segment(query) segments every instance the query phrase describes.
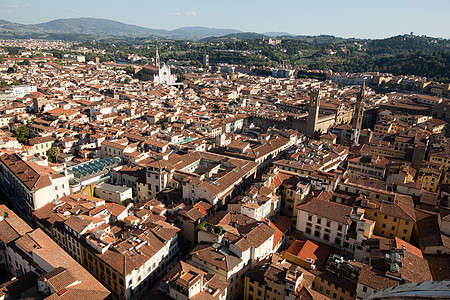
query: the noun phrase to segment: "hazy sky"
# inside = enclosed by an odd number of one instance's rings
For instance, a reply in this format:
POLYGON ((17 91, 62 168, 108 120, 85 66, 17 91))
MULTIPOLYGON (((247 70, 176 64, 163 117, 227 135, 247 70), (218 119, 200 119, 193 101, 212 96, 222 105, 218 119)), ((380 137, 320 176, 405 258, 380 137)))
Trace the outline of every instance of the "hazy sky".
POLYGON ((201 26, 236 29, 255 32, 281 31, 296 34, 310 35, 329 34, 343 37, 380 38, 406 33, 414 32, 414 34, 450 38, 450 0, 429 0, 425 1, 389 0, 370 1, 366 0, 309 0, 227 0, 223 1, 211 0, 161 0, 157 1, 147 0, 78 0, 74 1, 64 0, 0 0, 0 19, 19 23, 34 24, 61 18, 92 17, 110 19, 122 22, 146 27, 170 30, 185 26, 201 26))

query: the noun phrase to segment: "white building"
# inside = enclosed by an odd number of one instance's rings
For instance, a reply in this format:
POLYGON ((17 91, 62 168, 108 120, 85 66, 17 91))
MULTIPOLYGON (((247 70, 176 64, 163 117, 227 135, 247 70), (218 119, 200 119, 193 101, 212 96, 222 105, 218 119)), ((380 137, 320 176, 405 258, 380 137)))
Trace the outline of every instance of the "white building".
POLYGON ((171 70, 170 67, 165 64, 160 68, 159 69, 158 74, 154 76, 154 82, 162 84, 168 84, 166 85, 175 84, 176 82, 176 75, 171 74, 171 70))
POLYGON ((240 209, 241 214, 245 215, 249 217, 257 220, 261 220, 265 218, 269 218, 270 217, 271 209, 271 205, 272 203, 271 198, 267 198, 266 202, 261 202, 259 203, 255 201, 253 202, 249 201, 241 205, 241 211, 240 209))
POLYGON ((95 187, 95 196, 105 200, 117 203, 120 203, 129 198, 133 199, 132 191, 131 187, 110 184, 105 182, 95 187))
POLYGON ((350 226, 349 219, 353 209, 353 207, 325 200, 321 200, 331 193, 321 192, 318 197, 313 198, 311 201, 297 206, 298 211, 296 229, 304 232, 306 236, 312 239, 327 243, 338 247, 342 247, 344 243, 344 238, 350 226))
POLYGON ((24 210, 30 215, 34 211, 55 200, 69 194, 70 192, 68 177, 64 174, 58 173, 48 166, 42 166, 30 161, 24 161, 18 154, 5 154, 0 157, 0 162, 2 167, 0 173, 0 185, 4 192, 17 208, 24 210))
POLYGON ((36 86, 26 85, 14 85, 10 87, 10 89, 15 97, 20 98, 22 98, 29 94, 33 92, 37 92, 37 90, 36 86))

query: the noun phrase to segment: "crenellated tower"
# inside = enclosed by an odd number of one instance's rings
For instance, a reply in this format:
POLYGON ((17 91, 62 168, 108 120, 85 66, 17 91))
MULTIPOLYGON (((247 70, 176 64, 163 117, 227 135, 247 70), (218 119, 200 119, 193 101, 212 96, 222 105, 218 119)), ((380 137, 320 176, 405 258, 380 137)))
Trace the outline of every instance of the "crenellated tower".
POLYGON ((310 96, 309 110, 307 126, 307 130, 306 134, 311 138, 315 138, 317 128, 317 124, 319 116, 320 100, 319 94, 319 90, 317 89, 311 89, 310 96))

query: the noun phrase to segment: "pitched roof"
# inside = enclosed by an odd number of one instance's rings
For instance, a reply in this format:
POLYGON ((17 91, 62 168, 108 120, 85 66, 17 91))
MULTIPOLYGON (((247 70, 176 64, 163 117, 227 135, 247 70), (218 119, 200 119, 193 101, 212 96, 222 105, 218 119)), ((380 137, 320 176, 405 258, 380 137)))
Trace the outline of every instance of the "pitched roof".
POLYGON ((351 206, 349 206, 334 202, 322 200, 318 198, 312 198, 311 201, 304 204, 300 204, 296 207, 298 210, 313 214, 331 220, 335 221, 341 224, 348 224, 349 220, 348 218, 350 215, 353 209, 351 206))
POLYGON ((5 154, 0 157, 0 161, 27 187, 30 191, 46 187, 52 184, 52 178, 60 177, 65 176, 58 173, 51 168, 38 165, 37 163, 22 160, 20 156, 16 154, 8 155, 10 154, 5 154))

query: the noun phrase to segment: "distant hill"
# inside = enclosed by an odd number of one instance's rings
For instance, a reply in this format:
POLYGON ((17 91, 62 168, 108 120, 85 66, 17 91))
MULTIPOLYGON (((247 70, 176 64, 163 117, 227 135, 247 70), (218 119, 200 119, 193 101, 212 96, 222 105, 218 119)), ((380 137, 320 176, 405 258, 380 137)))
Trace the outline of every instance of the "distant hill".
POLYGON ((0 32, 9 32, 14 33, 12 32, 21 33, 25 33, 42 32, 42 30, 32 25, 27 25, 11 22, 4 20, 0 20, 0 32))
POLYGON ((68 33, 83 34, 105 36, 103 35, 122 36, 146 36, 150 35, 163 36, 169 36, 171 31, 159 29, 152 29, 123 23, 116 21, 106 19, 88 18, 74 18, 72 19, 59 19, 44 23, 36 24, 33 26, 40 28, 45 31, 50 33, 68 33))
POLYGON ((329 44, 341 42, 348 39, 346 39, 330 35, 306 36, 308 35, 299 35, 292 38, 302 40, 315 44, 321 44, 325 43, 329 44))
POLYGON ((233 29, 220 29, 205 27, 198 26, 194 27, 184 27, 176 29, 170 32, 174 35, 178 35, 181 37, 187 38, 190 37, 196 39, 203 38, 211 36, 221 36, 231 34, 240 33, 241 31, 233 29))
POLYGON ((102 36, 147 37, 156 37, 172 39, 200 39, 215 36, 219 36, 241 32, 239 30, 231 29, 220 29, 204 27, 184 27, 173 30, 153 29, 124 23, 108 19, 90 18, 72 18, 68 19, 59 19, 43 23, 28 25, 0 20, 0 37, 8 36, 15 37, 30 37, 30 34, 40 34, 35 37, 42 38, 49 34, 50 37, 62 34, 102 36))
POLYGON ((235 39, 239 40, 258 39, 262 39, 263 35, 263 34, 251 32, 240 32, 238 33, 233 33, 221 36, 215 36, 209 37, 202 39, 205 41, 220 40, 235 39))
POLYGON ((344 41, 346 39, 329 35, 310 36, 302 35, 295 36, 286 32, 267 32, 262 34, 258 33, 250 32, 238 32, 240 33, 235 33, 219 36, 213 36, 205 38, 202 40, 209 41, 217 39, 221 40, 232 39, 242 40, 253 39, 262 39, 264 35, 264 37, 275 37, 283 39, 288 39, 303 40, 315 44, 332 43, 336 43, 344 41))
POLYGON ((271 37, 275 37, 290 36, 294 36, 293 34, 286 32, 264 32, 263 35, 271 37))

